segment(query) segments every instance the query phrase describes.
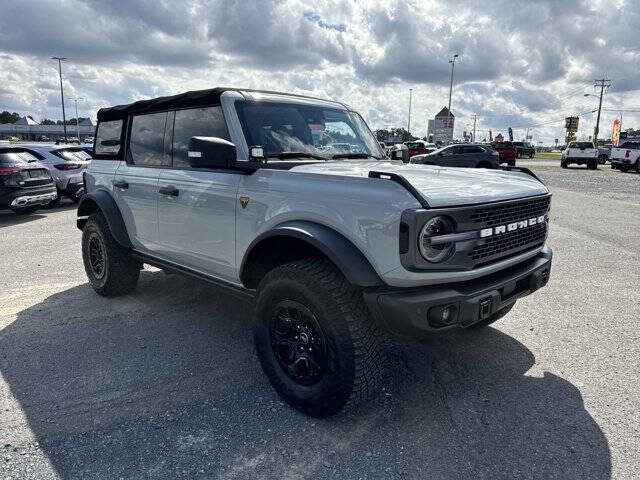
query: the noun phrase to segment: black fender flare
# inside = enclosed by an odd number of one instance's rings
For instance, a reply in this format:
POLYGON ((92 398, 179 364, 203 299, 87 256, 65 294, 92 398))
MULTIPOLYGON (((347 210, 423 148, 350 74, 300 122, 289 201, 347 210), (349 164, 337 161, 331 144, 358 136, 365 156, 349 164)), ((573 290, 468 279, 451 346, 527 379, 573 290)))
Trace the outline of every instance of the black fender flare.
POLYGON ((254 239, 246 250, 242 260, 239 272, 241 280, 246 278, 247 262, 253 250, 265 240, 277 236, 291 237, 306 242, 324 254, 328 259, 334 263, 351 284, 363 287, 372 287, 385 285, 369 261, 354 244, 340 233, 327 226, 309 221, 287 221, 263 233, 254 239))
POLYGON ((123 247, 128 248, 132 248, 132 244, 120 211, 116 203, 111 194, 103 190, 97 190, 83 196, 78 206, 77 215, 78 215, 77 224, 78 228, 82 230, 86 221, 86 217, 98 210, 102 212, 106 220, 112 235, 117 242, 123 247))

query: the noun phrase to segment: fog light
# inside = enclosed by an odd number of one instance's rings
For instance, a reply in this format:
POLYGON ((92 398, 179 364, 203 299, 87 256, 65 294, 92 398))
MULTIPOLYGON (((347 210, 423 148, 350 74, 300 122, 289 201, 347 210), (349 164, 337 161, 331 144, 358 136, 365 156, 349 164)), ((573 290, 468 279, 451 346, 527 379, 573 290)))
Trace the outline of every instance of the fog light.
POLYGON ((428 312, 427 317, 429 323, 432 327, 439 328, 447 326, 452 324, 456 322, 457 318, 457 309, 455 305, 451 304, 447 305, 442 305, 430 308, 428 312))

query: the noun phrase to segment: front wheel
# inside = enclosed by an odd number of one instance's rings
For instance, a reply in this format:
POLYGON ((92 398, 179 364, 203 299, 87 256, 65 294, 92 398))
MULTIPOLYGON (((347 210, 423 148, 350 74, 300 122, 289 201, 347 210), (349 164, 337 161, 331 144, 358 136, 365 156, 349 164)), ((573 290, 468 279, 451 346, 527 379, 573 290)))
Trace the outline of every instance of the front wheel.
POLYGON ((606 164, 608 157, 605 155, 600 155, 598 158, 598 163, 602 165, 606 164))
POLYGON ((139 264, 132 258, 127 250, 118 244, 111 234, 108 224, 103 216, 99 213, 90 215, 83 229, 82 242, 82 252, 85 271, 93 289, 100 295, 107 297, 112 297, 127 294, 135 288, 138 280, 140 271, 139 264))
POLYGON ((597 162, 592 162, 588 164, 588 169, 593 170, 597 170, 598 164, 597 162))
POLYGON ((254 326, 254 340, 261 364, 271 384, 284 400, 295 408, 311 416, 326 417, 337 413, 375 395, 379 391, 385 363, 385 336, 370 316, 359 289, 350 284, 333 264, 323 259, 307 259, 290 263, 276 268, 266 275, 259 285, 256 297, 256 314, 254 326))

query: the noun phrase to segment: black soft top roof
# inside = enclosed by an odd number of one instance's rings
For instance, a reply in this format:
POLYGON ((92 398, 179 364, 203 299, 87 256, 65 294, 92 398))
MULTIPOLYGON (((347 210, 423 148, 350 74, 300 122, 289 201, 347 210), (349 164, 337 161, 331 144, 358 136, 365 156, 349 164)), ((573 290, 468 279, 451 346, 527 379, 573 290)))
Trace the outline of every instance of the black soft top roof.
POLYGON ((221 94, 226 91, 253 92, 257 93, 276 94, 321 100, 317 98, 308 96, 280 92, 259 90, 217 87, 216 88, 184 92, 180 94, 139 101, 129 104, 103 108, 98 111, 97 117, 98 121, 108 121, 122 119, 134 114, 149 113, 176 109, 191 108, 219 104, 221 94))

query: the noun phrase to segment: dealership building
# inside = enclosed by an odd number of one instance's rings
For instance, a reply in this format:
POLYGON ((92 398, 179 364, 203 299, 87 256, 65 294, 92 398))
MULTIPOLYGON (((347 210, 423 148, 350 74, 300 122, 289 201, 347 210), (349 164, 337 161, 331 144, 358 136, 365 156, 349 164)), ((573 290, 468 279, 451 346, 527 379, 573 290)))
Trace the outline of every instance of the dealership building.
MULTIPOLYGON (((14 123, 10 124, 0 124, 0 140, 6 140, 14 138, 26 141, 35 141, 46 140, 53 141, 64 138, 64 125, 41 125, 28 117, 23 117, 14 123)), ((81 141, 94 137, 95 130, 95 126, 91 119, 87 118, 78 125, 66 125, 67 137, 79 137, 81 141)))

